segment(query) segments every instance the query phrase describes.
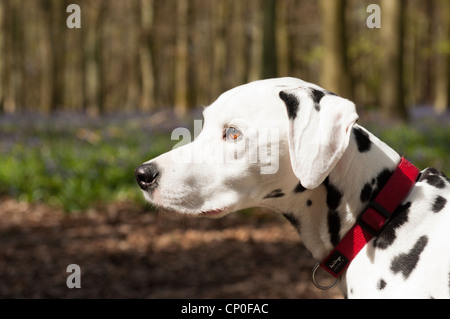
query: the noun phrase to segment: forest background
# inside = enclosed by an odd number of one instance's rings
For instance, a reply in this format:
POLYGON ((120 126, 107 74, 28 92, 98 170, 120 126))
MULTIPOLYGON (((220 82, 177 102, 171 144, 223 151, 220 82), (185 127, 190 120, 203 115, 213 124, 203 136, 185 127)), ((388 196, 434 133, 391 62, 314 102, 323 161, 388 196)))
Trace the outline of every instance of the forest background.
POLYGON ((75 1, 63 0, 5 0, 0 3, 0 75, 0 111, 11 113, 27 110, 47 112, 58 110, 83 111, 93 115, 109 112, 133 110, 146 111, 172 107, 181 115, 191 108, 209 104, 222 92, 240 84, 263 78, 292 76, 316 83, 352 100, 361 108, 378 107, 389 116, 405 117, 407 106, 432 105, 439 114, 447 110, 449 95, 449 31, 450 3, 446 0, 419 1, 415 0, 377 1, 355 0, 253 0, 249 1, 217 0, 211 1, 199 0, 177 1, 140 0, 118 1, 96 0, 75 1), (66 8, 72 3, 78 4, 81 11, 81 28, 68 28, 66 8), (370 28, 372 9, 373 4, 379 5, 380 28, 370 28))

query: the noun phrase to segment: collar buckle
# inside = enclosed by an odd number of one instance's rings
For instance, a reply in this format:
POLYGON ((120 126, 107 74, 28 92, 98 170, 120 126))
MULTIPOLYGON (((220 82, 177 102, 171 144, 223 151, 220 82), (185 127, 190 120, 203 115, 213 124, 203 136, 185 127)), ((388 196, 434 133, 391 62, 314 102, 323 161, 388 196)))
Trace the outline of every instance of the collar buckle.
POLYGON ((375 237, 379 235, 384 228, 384 227, 388 222, 392 214, 386 209, 381 205, 375 201, 371 201, 368 205, 358 217, 357 220, 357 224, 361 226, 365 230, 373 236, 375 237))

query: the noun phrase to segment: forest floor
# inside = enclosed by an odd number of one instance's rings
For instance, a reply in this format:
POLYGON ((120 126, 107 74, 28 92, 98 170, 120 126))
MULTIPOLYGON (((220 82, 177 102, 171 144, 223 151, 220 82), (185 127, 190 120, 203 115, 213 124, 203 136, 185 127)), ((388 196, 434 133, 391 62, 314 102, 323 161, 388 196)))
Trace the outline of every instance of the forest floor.
POLYGON ((309 253, 301 244, 300 238, 292 226, 278 215, 263 211, 248 215, 242 213, 232 214, 221 219, 187 218, 156 213, 128 203, 118 203, 74 214, 68 214, 56 208, 41 204, 29 204, 4 197, 0 202, 0 298, 290 298, 342 298, 338 288, 324 292, 317 289, 311 283, 310 272, 314 262, 309 253), (69 264, 78 264, 81 270, 81 289, 69 289, 65 283, 70 274, 66 269, 69 264))

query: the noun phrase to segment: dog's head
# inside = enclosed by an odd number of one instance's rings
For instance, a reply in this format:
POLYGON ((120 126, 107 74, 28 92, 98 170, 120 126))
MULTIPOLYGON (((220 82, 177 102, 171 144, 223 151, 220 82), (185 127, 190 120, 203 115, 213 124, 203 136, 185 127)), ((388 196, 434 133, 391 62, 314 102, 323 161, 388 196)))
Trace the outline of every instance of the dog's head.
POLYGON ((221 216, 229 212, 250 207, 263 205, 264 195, 281 185, 294 185, 300 181, 305 188, 312 189, 320 185, 342 156, 348 145, 352 127, 358 117, 353 103, 315 85, 293 78, 279 78, 252 82, 235 88, 222 94, 215 102, 204 110, 204 124, 200 135, 191 143, 184 145, 147 162, 138 167, 134 173, 147 201, 156 206, 171 211, 193 215, 221 216))

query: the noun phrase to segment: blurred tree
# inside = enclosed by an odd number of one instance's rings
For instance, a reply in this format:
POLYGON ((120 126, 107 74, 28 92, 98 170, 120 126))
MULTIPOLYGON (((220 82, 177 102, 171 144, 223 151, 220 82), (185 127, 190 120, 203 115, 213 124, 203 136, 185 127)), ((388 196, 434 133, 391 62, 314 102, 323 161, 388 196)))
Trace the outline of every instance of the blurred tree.
POLYGON ((152 35, 153 17, 154 12, 153 7, 153 0, 140 0, 140 4, 137 8, 140 12, 140 38, 139 51, 140 71, 141 81, 140 104, 140 108, 143 110, 150 110, 154 104, 155 99, 154 92, 154 72, 152 59, 151 46, 152 35))
POLYGON ((180 116, 184 115, 187 111, 188 107, 188 87, 187 83, 188 79, 187 75, 188 69, 188 17, 189 1, 185 0, 176 1, 176 32, 175 72, 175 112, 180 116))
POLYGON ((228 70, 226 80, 226 89, 245 83, 246 81, 246 69, 247 65, 246 54, 247 45, 246 40, 246 32, 245 28, 246 24, 245 13, 245 1, 233 1, 230 10, 230 18, 233 17, 235 21, 230 26, 228 42, 233 44, 232 46, 228 45, 229 55, 228 61, 231 67, 228 70))
POLYGON ((103 0, 93 0, 89 2, 89 8, 85 7, 86 11, 87 23, 82 24, 82 28, 84 37, 83 41, 84 45, 84 92, 85 94, 84 109, 90 116, 96 116, 103 110, 102 99, 102 71, 101 69, 103 65, 101 57, 102 43, 101 36, 99 33, 101 29, 102 19, 104 12, 104 5, 103 0))
POLYGON ((276 55, 277 59, 277 76, 286 76, 290 75, 289 64, 289 42, 288 23, 287 0, 277 0, 276 21, 275 25, 276 31, 276 43, 275 45, 277 49, 276 55))
POLYGON ((264 14, 263 37, 263 58, 262 71, 261 78, 272 78, 277 76, 277 58, 275 34, 276 30, 276 0, 264 0, 264 14))
POLYGON ((53 84, 55 72, 53 70, 56 66, 52 58, 55 51, 52 47, 51 18, 48 13, 51 12, 49 7, 50 3, 37 2, 38 6, 36 9, 37 13, 36 29, 40 45, 39 54, 40 73, 39 90, 38 96, 34 102, 41 112, 49 113, 52 109, 52 105, 53 101, 57 101, 58 99, 57 95, 52 92, 56 89, 56 85, 53 84), (43 21, 38 25, 37 21, 43 21))
POLYGON ((212 85, 213 73, 212 69, 213 41, 209 41, 214 33, 214 26, 207 22, 212 21, 213 9, 216 1, 191 0, 190 7, 189 19, 191 23, 189 31, 189 40, 191 49, 189 53, 188 85, 189 97, 189 105, 194 106, 207 105, 217 96, 212 93, 212 85), (210 52, 210 58, 205 58, 204 52, 210 52), (198 9, 201 6, 202 10, 198 9))
POLYGON ((0 1, 0 112, 4 110, 3 106, 4 102, 4 89, 2 84, 4 83, 4 54, 5 56, 4 44, 4 3, 0 1))
POLYGON ((213 32, 214 36, 212 40, 213 42, 212 54, 211 83, 212 98, 216 96, 223 91, 223 80, 225 72, 226 64, 226 54, 225 31, 225 0, 215 0, 212 4, 212 24, 213 32))
POLYGON ((51 93, 52 99, 50 104, 46 106, 46 111, 53 111, 61 108, 64 104, 63 100, 64 84, 64 75, 65 65, 64 61, 65 55, 65 42, 62 35, 66 25, 65 23, 66 19, 65 15, 66 9, 64 1, 52 0, 48 0, 47 9, 50 15, 46 18, 50 24, 47 30, 50 34, 51 47, 51 56, 49 57, 53 64, 50 71, 52 73, 51 78, 52 78, 51 85, 52 83, 51 93))
POLYGON ((70 110, 86 111, 91 114, 138 109, 147 110, 164 107, 177 108, 177 113, 184 113, 190 105, 207 105, 224 91, 242 83, 267 77, 291 75, 317 83, 345 97, 354 99, 360 105, 382 105, 386 116, 404 117, 406 105, 433 104, 439 112, 445 111, 449 98, 449 5, 449 0, 403 0, 382 2, 381 30, 366 28, 367 3, 355 0, 262 0, 244 1, 222 0, 209 1, 199 0, 131 0, 127 1, 77 0, 81 10, 81 29, 68 29, 66 25, 66 8, 71 0, 0 0, 0 109, 4 112, 70 110), (402 38, 404 24, 406 37, 402 38))
POLYGON ((23 99, 25 95, 21 94, 23 87, 23 68, 24 54, 23 21, 25 20, 23 16, 23 4, 21 0, 13 0, 6 2, 5 1, 3 9, 7 14, 4 15, 4 25, 5 29, 4 48, 5 49, 3 86, 4 88, 4 99, 3 108, 6 113, 14 113, 24 106, 23 99))
POLYGON ((248 77, 248 81, 253 81, 257 80, 261 78, 261 68, 263 64, 263 31, 262 33, 263 25, 263 14, 260 2, 256 1, 254 2, 247 2, 248 8, 249 13, 250 11, 250 31, 249 58, 248 77))
POLYGON ((352 90, 350 73, 347 58, 347 48, 346 17, 345 13, 346 5, 346 0, 321 0, 320 5, 323 22, 322 26, 323 52, 323 58, 321 84, 324 87, 348 99, 352 99, 352 90))
MULTIPOLYGON (((87 21, 87 10, 80 0, 80 8, 85 11, 81 13, 81 29, 70 29, 65 26, 66 22, 62 21, 62 28, 60 25, 60 41, 64 42, 64 52, 65 52, 63 60, 64 66, 63 91, 63 104, 57 109, 61 110, 80 111, 83 109, 84 95, 84 85, 83 48, 83 41, 84 35, 88 26, 89 21, 87 21)), ((63 15, 66 19, 70 14, 65 11, 68 5, 72 3, 71 0, 65 0, 63 8, 65 13, 63 15)), ((36 23, 37 29, 43 29, 44 23, 36 23)), ((41 65, 45 64, 43 60, 48 58, 40 54, 42 60, 41 65)), ((37 38, 42 39, 38 42, 43 42, 44 36, 41 35, 37 38)), ((39 34, 44 34, 45 30, 41 30, 39 34)), ((45 13, 39 13, 42 15, 45 13)), ((39 3, 39 1, 34 2, 39 3)))
POLYGON ((449 76, 450 78, 450 1, 446 0, 439 0, 435 9, 436 19, 437 23, 435 35, 435 41, 436 59, 434 75, 436 82, 434 96, 434 106, 437 113, 440 114, 444 113, 448 108, 450 101, 449 97, 450 85, 449 76))
MULTIPOLYGON (((125 60, 127 81, 124 92, 124 96, 125 104, 123 108, 125 110, 132 110, 138 108, 142 94, 142 71, 140 67, 140 47, 142 43, 140 36, 141 31, 140 16, 137 9, 139 7, 143 8, 139 1, 125 1, 124 5, 126 9, 130 14, 126 21, 129 29, 127 39, 124 46, 130 49, 123 51, 123 59, 125 60)), ((111 105, 107 105, 107 111, 115 109, 111 105)), ((106 92, 102 92, 102 96, 108 95, 106 92)), ((102 89, 105 89, 104 84, 102 89)))
POLYGON ((381 0, 381 7, 382 11, 381 20, 381 41, 383 46, 382 59, 382 74, 380 95, 381 112, 384 118, 389 118, 397 120, 403 120, 407 119, 407 113, 404 101, 403 70, 403 46, 405 1, 401 0, 392 1, 391 0, 381 0))

